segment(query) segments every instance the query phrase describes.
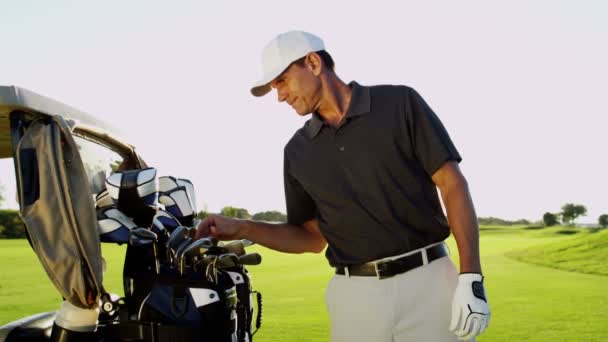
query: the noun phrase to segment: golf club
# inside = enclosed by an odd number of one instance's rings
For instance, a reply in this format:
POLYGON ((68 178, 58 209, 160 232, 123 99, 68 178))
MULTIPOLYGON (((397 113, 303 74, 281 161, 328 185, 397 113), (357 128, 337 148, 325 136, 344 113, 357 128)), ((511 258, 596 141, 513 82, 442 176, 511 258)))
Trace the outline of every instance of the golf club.
POLYGON ((192 226, 197 229, 200 224, 203 221, 200 219, 194 219, 193 222, 192 226))
POLYGON ((166 244, 167 250, 167 258, 172 265, 175 261, 175 255, 176 249, 181 242, 185 239, 188 233, 187 227, 179 226, 171 233, 168 239, 166 244))
MULTIPOLYGON (((183 273, 184 267, 184 261, 186 257, 190 257, 194 259, 196 257, 202 256, 211 246, 209 245, 209 241, 204 239, 199 240, 195 241, 188 246, 182 253, 182 257, 180 259, 180 273, 184 274, 183 273)), ((193 264, 194 267, 194 261, 193 264)))
POLYGON ((262 258, 260 254, 253 252, 254 253, 250 253, 239 256, 239 263, 243 265, 258 265, 262 262, 262 258))
POLYGON ((226 249, 229 253, 233 253, 239 256, 246 254, 243 242, 243 240, 236 240, 225 244, 222 247, 226 249))
POLYGON ((239 265, 239 259, 237 255, 233 253, 225 253, 227 254, 222 254, 217 257, 216 266, 217 268, 222 269, 230 268, 239 265))
POLYGON ((184 253, 184 252, 187 248, 192 242, 192 238, 188 237, 183 240, 175 250, 175 267, 180 269, 180 274, 182 274, 180 265, 182 264, 182 260, 184 253))
POLYGON ((137 247, 140 247, 152 244, 155 263, 155 268, 156 274, 160 274, 160 267, 157 253, 156 242, 158 238, 157 234, 146 228, 139 227, 130 231, 129 240, 130 245, 137 247))

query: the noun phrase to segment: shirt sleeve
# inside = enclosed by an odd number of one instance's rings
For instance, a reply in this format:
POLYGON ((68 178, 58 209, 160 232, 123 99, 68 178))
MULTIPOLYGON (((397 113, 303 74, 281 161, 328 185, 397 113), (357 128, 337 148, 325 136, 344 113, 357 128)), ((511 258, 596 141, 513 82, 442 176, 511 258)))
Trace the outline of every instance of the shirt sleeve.
POLYGON ((316 206, 312 198, 305 190, 297 179, 293 177, 292 173, 290 172, 289 161, 285 152, 284 159, 284 184, 286 201, 287 217, 287 223, 295 225, 300 225, 316 217, 316 213, 317 211, 316 206))
POLYGON ((453 143, 447 131, 441 121, 421 96, 413 88, 406 88, 406 120, 411 137, 415 156, 421 163, 427 174, 431 177, 446 161, 453 161, 460 162, 462 158, 453 143))

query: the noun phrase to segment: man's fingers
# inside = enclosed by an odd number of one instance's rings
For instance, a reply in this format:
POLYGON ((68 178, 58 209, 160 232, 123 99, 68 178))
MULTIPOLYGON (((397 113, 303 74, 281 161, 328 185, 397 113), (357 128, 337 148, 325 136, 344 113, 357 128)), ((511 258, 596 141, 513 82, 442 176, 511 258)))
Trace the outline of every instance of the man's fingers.
POLYGON ((461 312, 460 305, 456 304, 452 304, 452 316, 450 325, 449 330, 453 332, 460 329, 458 329, 460 320, 461 312))
POLYGON ((207 218, 203 219, 197 228, 195 235, 195 239, 197 239, 208 236, 210 233, 210 227, 214 224, 214 220, 209 217, 205 217, 207 218))
POLYGON ((486 317, 482 317, 480 321, 480 325, 479 334, 483 333, 487 327, 488 325, 488 319, 486 317))
POLYGON ((478 317, 474 316, 470 318, 470 325, 469 323, 467 327, 465 327, 466 334, 459 339, 466 341, 471 339, 475 337, 479 332, 480 326, 480 322, 478 317))
POLYGON ((453 331, 455 335, 459 338, 465 336, 468 332, 467 328, 470 321, 470 312, 466 309, 464 307, 460 307, 459 316, 460 318, 456 327, 454 331, 453 331))

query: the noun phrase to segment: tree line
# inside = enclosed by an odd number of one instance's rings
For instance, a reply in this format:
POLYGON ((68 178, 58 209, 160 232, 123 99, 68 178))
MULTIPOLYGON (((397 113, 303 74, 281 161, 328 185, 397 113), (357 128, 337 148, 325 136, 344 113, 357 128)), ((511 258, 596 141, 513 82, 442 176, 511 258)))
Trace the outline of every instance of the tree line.
MULTIPOLYGON (((247 209, 229 206, 225 206, 217 214, 225 216, 230 217, 241 219, 251 219, 259 221, 284 222, 288 219, 285 214, 279 211, 264 211, 256 213, 252 215, 249 213, 247 209)), ((205 210, 201 210, 198 214, 197 218, 202 218, 207 217, 210 213, 205 210)))
MULTIPOLYGON (((7 209, 0 209, 0 239, 13 239, 26 237, 25 225, 21 219, 17 210, 7 209)), ((583 205, 571 203, 567 203, 562 206, 561 211, 555 213, 547 212, 543 215, 541 224, 548 226, 552 226, 560 224, 573 225, 578 217, 585 216, 587 212, 587 208, 583 205)), ((285 214, 279 211, 264 211, 251 214, 244 208, 229 206, 225 206, 216 214, 241 219, 251 219, 259 221, 278 222, 285 222, 287 219, 285 214)), ((511 221, 495 217, 479 217, 478 221, 480 225, 496 225, 505 226, 538 224, 524 219, 511 221)), ((608 214, 603 214, 598 217, 598 225, 602 227, 608 227, 608 214)), ((197 218, 202 218, 207 217, 210 213, 206 210, 202 210, 198 213, 197 218)), ((0 190, 0 206, 4 199, 0 190)))
MULTIPOLYGON (((8 209, 0 209, 0 239, 17 239, 26 237, 26 229, 18 210, 8 209)), ((286 215, 279 211, 265 211, 254 213, 252 216, 246 209, 229 206, 225 206, 218 214, 241 219, 251 219, 259 221, 278 222, 286 222, 286 215)), ((198 213, 198 218, 203 218, 211 214, 204 210, 203 210, 198 213)))
MULTIPOLYGON (((574 225, 577 218, 581 216, 585 216, 587 212, 587 208, 584 205, 571 203, 566 203, 561 207, 561 211, 556 213, 548 212, 544 213, 543 218, 543 222, 545 226, 552 226, 560 224, 570 225, 574 225)), ((608 214, 601 214, 597 219, 598 225, 604 228, 608 226, 608 214)))

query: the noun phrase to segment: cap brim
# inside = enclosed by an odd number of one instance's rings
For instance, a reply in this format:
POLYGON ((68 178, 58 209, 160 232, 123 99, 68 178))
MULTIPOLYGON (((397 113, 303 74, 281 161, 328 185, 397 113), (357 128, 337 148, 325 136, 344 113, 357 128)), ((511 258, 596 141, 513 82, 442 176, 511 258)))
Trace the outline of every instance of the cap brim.
POLYGON ((281 65, 277 67, 272 71, 266 73, 259 81, 255 83, 251 89, 251 94, 257 97, 260 97, 265 95, 272 90, 270 83, 290 66, 291 62, 290 62, 285 65, 281 65))
POLYGON ((262 85, 251 87, 251 94, 257 97, 260 97, 266 95, 267 93, 271 91, 271 89, 270 82, 262 85))

